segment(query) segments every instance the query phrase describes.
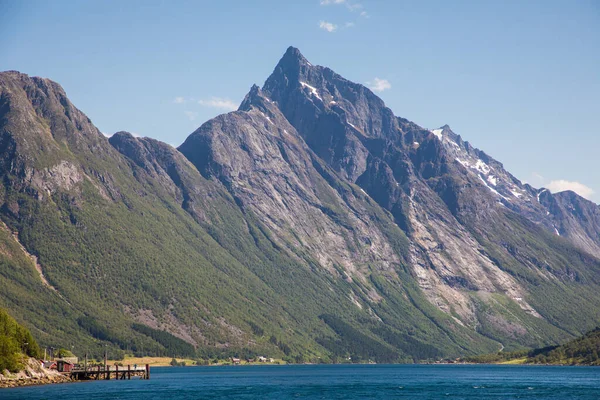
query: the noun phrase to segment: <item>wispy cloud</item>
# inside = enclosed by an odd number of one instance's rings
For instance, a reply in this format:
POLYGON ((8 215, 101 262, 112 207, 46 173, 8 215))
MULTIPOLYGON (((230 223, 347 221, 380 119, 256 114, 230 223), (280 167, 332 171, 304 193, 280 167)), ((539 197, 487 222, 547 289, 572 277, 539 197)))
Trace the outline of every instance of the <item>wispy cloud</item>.
POLYGON ((324 21, 320 21, 319 23, 319 27, 324 30, 331 33, 336 31, 338 27, 338 26, 332 23, 324 21))
POLYGON ((344 5, 349 11, 354 12, 360 12, 360 16, 364 17, 368 17, 368 15, 364 8, 362 4, 354 1, 348 0, 321 0, 319 4, 323 6, 334 5, 344 5))
POLYGON ((346 27, 344 28, 351 28, 355 26, 355 23, 353 22, 346 22, 344 26, 346 27))
POLYGON ((212 97, 209 99, 202 99, 197 102, 202 106, 221 109, 225 110, 230 111, 236 110, 238 107, 236 103, 229 99, 216 97, 212 97))
POLYGON ((535 171, 533 172, 531 173, 533 174, 531 174, 534 179, 544 181, 545 178, 539 173, 535 171))
POLYGON ((545 182, 546 184, 546 179, 539 173, 535 171, 531 173, 529 178, 524 180, 523 179, 523 183, 527 183, 533 186, 534 187, 539 187, 544 186, 545 182))
POLYGON ((182 104, 186 103, 186 99, 183 97, 175 97, 175 100, 174 98, 173 103, 178 104, 182 104))
POLYGON ((576 181, 560 180, 554 180, 549 183, 545 185, 547 189, 554 193, 570 190, 589 200, 591 199, 594 193, 593 189, 581 183, 576 181))
POLYGON ((391 89, 391 84, 388 80, 375 77, 372 81, 367 82, 368 87, 374 91, 379 92, 383 92, 383 91, 391 89))
POLYGON ((189 111, 184 111, 185 115, 187 116, 190 121, 193 121, 197 118, 198 114, 197 112, 189 111))

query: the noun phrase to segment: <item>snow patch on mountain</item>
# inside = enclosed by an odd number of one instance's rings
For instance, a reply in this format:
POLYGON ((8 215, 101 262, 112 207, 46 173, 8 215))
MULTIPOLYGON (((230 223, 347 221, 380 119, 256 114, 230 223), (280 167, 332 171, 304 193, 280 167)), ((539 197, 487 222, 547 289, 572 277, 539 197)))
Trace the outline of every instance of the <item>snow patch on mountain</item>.
POLYGON ((300 80, 300 84, 304 87, 308 88, 313 96, 317 97, 319 100, 323 101, 319 94, 317 89, 314 87, 305 82, 301 81, 300 80))
POLYGON ((482 176, 478 174, 477 176, 488 189, 495 194, 507 200, 506 197, 499 193, 497 190, 490 186, 488 184, 483 178, 482 176))
POLYGON ((490 167, 484 162, 480 159, 478 159, 475 164, 474 168, 478 171, 486 175, 490 173, 490 167))

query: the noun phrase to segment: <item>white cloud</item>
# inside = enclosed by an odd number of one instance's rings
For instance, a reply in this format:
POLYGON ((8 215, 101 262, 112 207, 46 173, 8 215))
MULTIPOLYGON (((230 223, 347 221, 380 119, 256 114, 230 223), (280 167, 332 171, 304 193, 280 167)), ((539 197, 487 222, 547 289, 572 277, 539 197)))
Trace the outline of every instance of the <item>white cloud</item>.
POLYGON ((546 179, 539 173, 535 171, 533 172, 532 172, 529 178, 529 179, 523 181, 523 183, 528 183, 533 186, 535 187, 539 187, 544 186, 545 182, 546 184, 546 179))
POLYGON ((391 84, 388 80, 375 77, 372 81, 367 82, 368 87, 374 91, 378 92, 382 92, 386 90, 391 89, 391 84))
POLYGON ((594 194, 594 190, 587 186, 579 182, 574 181, 560 180, 554 180, 544 186, 554 193, 570 190, 589 200, 592 196, 594 194))
POLYGON ((207 107, 217 108, 229 111, 235 111, 238 107, 236 103, 229 99, 216 97, 212 97, 209 99, 202 99, 198 101, 198 104, 207 107))
POLYGON ((336 31, 338 27, 334 24, 329 22, 324 21, 320 21, 319 26, 321 29, 326 30, 326 31, 331 33, 336 31))
POLYGON ((532 171, 532 177, 537 180, 541 180, 543 181, 546 179, 539 173, 534 171, 533 173, 532 171))
POLYGON ((185 115, 189 118, 190 121, 194 121, 198 115, 198 113, 197 112, 189 111, 184 111, 185 115))
POLYGON ((176 104, 184 104, 186 101, 184 97, 177 97, 172 101, 176 104))
POLYGON ((360 11, 360 16, 367 18, 368 16, 367 12, 364 10, 363 5, 357 2, 352 1, 348 0, 321 0, 319 4, 323 6, 332 5, 345 5, 347 9, 351 12, 356 12, 360 11))

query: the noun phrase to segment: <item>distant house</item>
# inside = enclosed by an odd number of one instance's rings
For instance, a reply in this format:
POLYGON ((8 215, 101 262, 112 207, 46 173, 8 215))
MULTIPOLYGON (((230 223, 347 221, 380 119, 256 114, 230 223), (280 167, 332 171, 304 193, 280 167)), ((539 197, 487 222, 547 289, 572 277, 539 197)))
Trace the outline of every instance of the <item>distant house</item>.
POLYGON ((79 360, 78 357, 74 356, 70 357, 61 357, 56 359, 56 361, 63 360, 72 364, 77 364, 79 360))
POLYGON ((242 361, 238 358, 231 358, 233 364, 240 364, 240 361, 242 361))
POLYGON ((43 363, 43 367, 46 369, 57 369, 57 363, 54 361, 44 361, 43 363))
POLYGON ((58 360, 54 363, 56 363, 56 369, 60 372, 71 372, 71 371, 74 366, 74 364, 68 361, 64 360, 58 360))
POLYGON ((266 357, 260 356, 258 358, 259 363, 260 362, 266 362, 268 361, 266 357))

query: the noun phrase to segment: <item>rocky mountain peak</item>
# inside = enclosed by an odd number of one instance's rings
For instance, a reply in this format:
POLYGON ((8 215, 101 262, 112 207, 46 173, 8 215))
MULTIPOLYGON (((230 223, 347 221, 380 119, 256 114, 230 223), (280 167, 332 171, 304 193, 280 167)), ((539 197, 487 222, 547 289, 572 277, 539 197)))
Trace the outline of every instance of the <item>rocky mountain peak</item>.
POLYGON ((109 143, 122 154, 127 156, 140 166, 144 167, 148 152, 144 147, 141 142, 136 139, 131 133, 125 131, 121 131, 116 133, 109 138, 109 143))
POLYGON ((118 142, 123 141, 130 140, 135 137, 129 132, 125 131, 119 131, 115 133, 109 138, 109 142, 113 143, 114 142, 118 142))
POLYGON ((278 63, 276 68, 281 68, 282 70, 290 72, 295 71, 299 71, 303 67, 309 67, 313 65, 301 54, 300 50, 290 45, 278 63))
POLYGON ((254 84, 248 93, 244 98, 237 111, 249 111, 252 105, 256 105, 262 103, 263 99, 262 91, 258 85, 254 84))
POLYGON ((314 83, 319 79, 317 77, 319 74, 314 66, 302 55, 298 49, 290 46, 285 53, 276 66, 273 72, 264 84, 263 89, 271 98, 276 99, 272 95, 279 97, 284 96, 284 92, 290 91, 300 87, 301 82, 310 82, 314 87, 314 83))

